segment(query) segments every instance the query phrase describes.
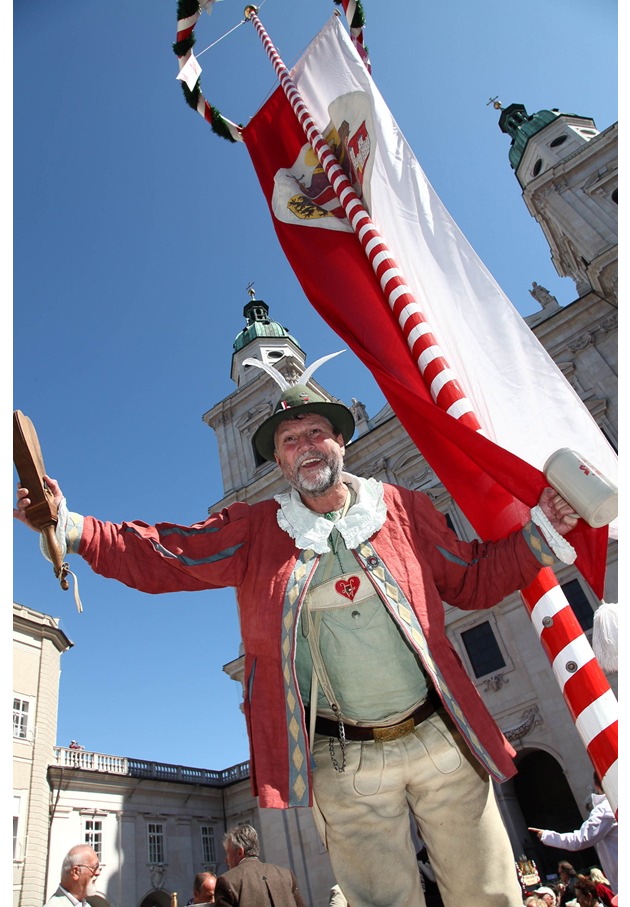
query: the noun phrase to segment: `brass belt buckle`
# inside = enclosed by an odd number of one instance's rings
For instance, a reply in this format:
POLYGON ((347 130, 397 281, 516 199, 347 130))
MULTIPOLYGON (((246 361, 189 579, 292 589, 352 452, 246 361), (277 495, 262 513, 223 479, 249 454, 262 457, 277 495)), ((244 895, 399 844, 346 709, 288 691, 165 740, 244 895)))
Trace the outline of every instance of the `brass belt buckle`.
POLYGON ((373 735, 375 740, 386 742, 398 739, 406 736, 414 731, 415 726, 413 716, 394 726, 378 728, 373 728, 373 735))

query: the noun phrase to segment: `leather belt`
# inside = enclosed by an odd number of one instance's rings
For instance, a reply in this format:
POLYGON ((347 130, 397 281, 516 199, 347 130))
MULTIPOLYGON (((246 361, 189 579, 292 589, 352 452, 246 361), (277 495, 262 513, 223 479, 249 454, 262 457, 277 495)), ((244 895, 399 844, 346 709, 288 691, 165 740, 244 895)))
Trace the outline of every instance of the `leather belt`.
MULTIPOLYGON (((439 698, 435 692, 431 691, 424 702, 409 716, 398 724, 387 726, 373 727, 344 724, 344 732, 347 740, 366 741, 390 741, 404 737, 412 733, 415 727, 435 712, 441 705, 439 698)), ((318 715, 316 719, 315 728, 316 733, 335 738, 339 738, 339 727, 338 722, 318 715)))

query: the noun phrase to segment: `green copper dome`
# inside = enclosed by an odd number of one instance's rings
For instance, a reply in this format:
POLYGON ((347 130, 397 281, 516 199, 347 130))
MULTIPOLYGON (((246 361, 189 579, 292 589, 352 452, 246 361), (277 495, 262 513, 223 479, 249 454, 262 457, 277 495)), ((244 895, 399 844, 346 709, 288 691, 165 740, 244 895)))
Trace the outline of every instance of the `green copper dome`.
POLYGON ((512 104, 503 110, 499 119, 499 127, 503 132, 513 137, 509 153, 509 159, 513 169, 517 170, 529 139, 558 117, 560 113, 556 110, 542 110, 530 116, 522 104, 512 104))
POLYGON ((269 318, 267 305, 262 300, 250 299, 243 309, 243 314, 247 321, 246 325, 237 336, 233 344, 233 349, 236 353, 258 338, 270 337, 289 338, 297 348, 301 349, 299 344, 286 328, 269 318))

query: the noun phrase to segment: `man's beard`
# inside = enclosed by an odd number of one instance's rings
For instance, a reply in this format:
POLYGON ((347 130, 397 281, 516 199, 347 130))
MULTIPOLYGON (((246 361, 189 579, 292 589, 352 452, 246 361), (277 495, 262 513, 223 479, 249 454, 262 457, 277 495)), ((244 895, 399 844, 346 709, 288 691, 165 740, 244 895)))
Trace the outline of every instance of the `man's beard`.
POLYGON ((301 494, 306 494, 312 497, 322 496, 338 483, 341 475, 343 460, 340 454, 332 453, 327 455, 320 452, 311 452, 300 455, 292 469, 287 468, 283 470, 286 480, 301 494), (320 460, 320 466, 316 469, 312 469, 305 475, 300 473, 300 466, 303 462, 316 457, 320 460))

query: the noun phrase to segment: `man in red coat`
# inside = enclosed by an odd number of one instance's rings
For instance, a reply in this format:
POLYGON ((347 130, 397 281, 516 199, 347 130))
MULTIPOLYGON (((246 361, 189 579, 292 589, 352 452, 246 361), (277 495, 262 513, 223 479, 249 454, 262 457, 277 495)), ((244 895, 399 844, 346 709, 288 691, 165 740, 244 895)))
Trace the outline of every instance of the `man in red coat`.
MULTIPOLYGON (((261 424, 252 440, 261 456, 278 464, 292 491, 253 505, 236 503, 195 526, 112 524, 64 511, 58 483, 47 479, 60 505, 58 537, 69 553, 79 553, 97 572, 149 593, 236 587, 245 657, 245 713, 250 743, 252 785, 262 807, 310 807, 331 858, 334 874, 352 907, 406 907, 424 903, 409 823, 410 812, 426 845, 445 907, 469 903, 471 882, 483 907, 522 907, 512 850, 494 795, 491 777, 501 782, 514 774, 513 751, 487 710, 445 632, 444 602, 467 610, 488 609, 516 590, 527 586, 570 547, 562 537, 578 523, 570 505, 550 488, 544 490, 529 522, 506 537, 493 542, 459 540, 425 494, 343 472, 343 454, 355 428, 352 414, 344 405, 326 401, 304 384, 285 389, 273 415, 261 424)), ((19 490, 17 516, 25 520, 29 490, 19 490)))
POLYGON ((253 825, 236 825, 225 833, 224 844, 229 871, 218 877, 215 892, 215 902, 218 907, 264 907, 269 904, 273 907, 305 907, 294 875, 289 869, 272 864, 261 862, 259 858, 260 850, 258 835, 253 825))

